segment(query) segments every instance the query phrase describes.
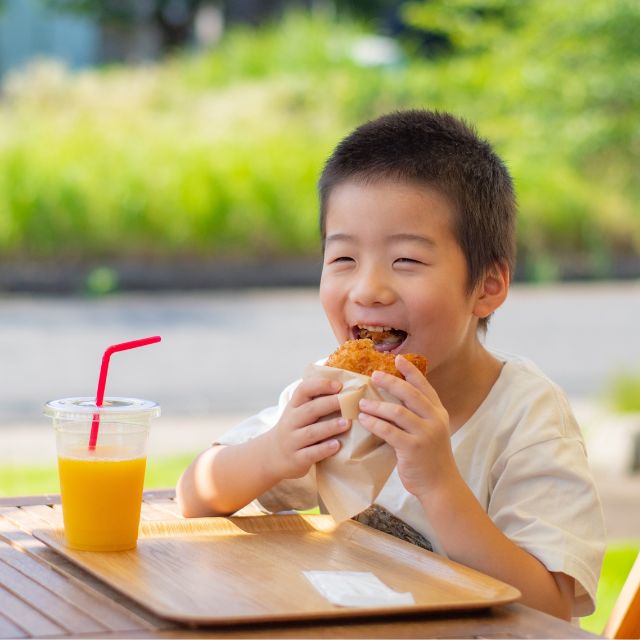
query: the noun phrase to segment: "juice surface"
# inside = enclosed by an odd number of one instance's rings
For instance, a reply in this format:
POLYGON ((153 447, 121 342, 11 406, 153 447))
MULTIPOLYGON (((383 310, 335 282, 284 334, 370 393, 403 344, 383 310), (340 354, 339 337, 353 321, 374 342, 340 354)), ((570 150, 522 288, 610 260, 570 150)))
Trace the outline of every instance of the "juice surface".
POLYGON ((111 456, 103 458, 104 452, 100 452, 100 457, 89 452, 84 452, 76 457, 58 457, 65 535, 69 547, 84 550, 119 550, 135 548, 137 540, 146 462, 146 458, 120 459, 111 456))

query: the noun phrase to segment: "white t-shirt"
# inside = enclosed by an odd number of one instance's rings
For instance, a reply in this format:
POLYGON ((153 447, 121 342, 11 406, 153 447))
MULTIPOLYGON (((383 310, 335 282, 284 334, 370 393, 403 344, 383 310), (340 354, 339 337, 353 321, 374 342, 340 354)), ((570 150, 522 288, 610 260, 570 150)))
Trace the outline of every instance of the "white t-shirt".
MULTIPOLYGON (((497 380, 482 404, 465 424, 452 435, 451 445, 459 471, 479 502, 499 529, 516 544, 541 561, 549 571, 566 573, 576 580, 573 616, 587 615, 593 611, 597 584, 605 545, 605 530, 601 506, 588 465, 582 436, 565 394, 531 362, 516 356, 493 352, 495 356, 505 363, 497 380)), ((437 552, 443 552, 419 501, 405 490, 395 470, 375 501, 425 536, 437 552)), ((268 511, 311 508, 318 505, 314 469, 302 479, 283 481, 258 499, 268 511)), ((217 441, 221 444, 239 444, 267 431, 276 424, 299 381, 295 381, 282 392, 278 406, 266 409, 238 425, 217 441)))

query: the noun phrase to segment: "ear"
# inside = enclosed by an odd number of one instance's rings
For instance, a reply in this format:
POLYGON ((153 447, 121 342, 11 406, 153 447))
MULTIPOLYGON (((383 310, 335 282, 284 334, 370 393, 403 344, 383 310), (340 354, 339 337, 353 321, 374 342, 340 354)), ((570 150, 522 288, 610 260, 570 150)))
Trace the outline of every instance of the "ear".
POLYGON ((502 305, 508 295, 510 275, 508 265, 503 262, 495 264, 488 269, 478 286, 475 293, 475 303, 473 309, 473 314, 479 318, 485 318, 492 314, 496 309, 502 305))

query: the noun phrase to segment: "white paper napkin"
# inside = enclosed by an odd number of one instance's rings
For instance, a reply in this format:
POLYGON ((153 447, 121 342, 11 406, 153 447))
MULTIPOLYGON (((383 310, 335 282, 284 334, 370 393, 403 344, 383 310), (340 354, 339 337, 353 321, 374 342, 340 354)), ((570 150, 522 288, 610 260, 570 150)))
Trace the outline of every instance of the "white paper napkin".
POLYGON ((345 607, 378 607, 416 604, 414 598, 410 592, 402 593, 395 591, 387 586, 376 576, 370 572, 340 571, 303 571, 304 575, 316 589, 320 593, 333 604, 345 607))

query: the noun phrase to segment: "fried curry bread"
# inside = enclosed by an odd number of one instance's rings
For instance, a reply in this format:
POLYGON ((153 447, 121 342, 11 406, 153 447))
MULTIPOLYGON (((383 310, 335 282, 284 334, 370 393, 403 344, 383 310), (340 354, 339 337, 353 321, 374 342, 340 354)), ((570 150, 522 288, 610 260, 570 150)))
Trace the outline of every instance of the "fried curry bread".
MULTIPOLYGON (((377 370, 385 372, 400 378, 405 378, 397 369, 395 365, 395 355, 391 353, 376 351, 373 340, 367 338, 348 340, 329 356, 326 365, 369 376, 377 370)), ((400 354, 411 362, 426 376, 427 362, 426 358, 417 354, 400 354)))

